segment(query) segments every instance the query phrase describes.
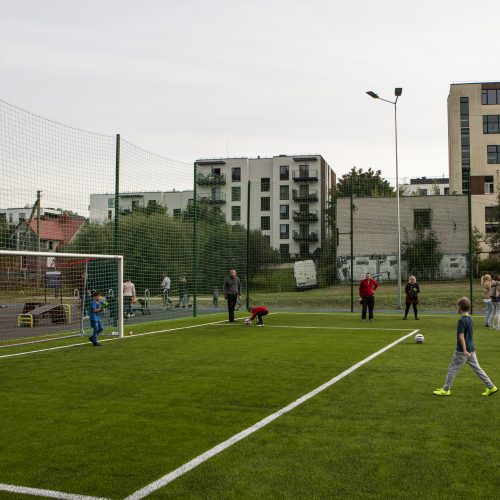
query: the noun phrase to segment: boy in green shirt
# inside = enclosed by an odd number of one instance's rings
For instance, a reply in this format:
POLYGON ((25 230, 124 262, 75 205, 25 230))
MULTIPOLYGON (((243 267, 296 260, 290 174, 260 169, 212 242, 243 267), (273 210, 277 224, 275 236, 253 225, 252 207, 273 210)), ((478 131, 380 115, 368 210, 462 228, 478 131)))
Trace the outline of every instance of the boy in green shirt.
POLYGON ((457 301, 458 311, 461 316, 458 322, 457 329, 457 342, 456 349, 449 366, 447 375, 444 386, 433 391, 433 394, 440 396, 448 396, 452 393, 450 390, 455 377, 463 365, 467 363, 485 384, 487 389, 481 395, 486 396, 494 394, 498 390, 481 367, 477 359, 473 339, 473 321, 469 314, 471 304, 469 298, 463 297, 457 301))

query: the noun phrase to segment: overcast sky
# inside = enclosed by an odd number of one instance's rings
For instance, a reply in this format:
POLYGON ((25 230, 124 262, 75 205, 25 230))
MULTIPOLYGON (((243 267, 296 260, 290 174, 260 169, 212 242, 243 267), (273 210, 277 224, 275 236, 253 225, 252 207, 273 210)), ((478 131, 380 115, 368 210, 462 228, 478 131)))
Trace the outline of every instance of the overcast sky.
POLYGON ((365 91, 372 90, 392 101, 395 87, 404 87, 398 105, 399 160, 400 177, 448 175, 446 100, 451 82, 499 80, 498 1, 422 0, 415 2, 388 0, 278 0, 228 1, 163 0, 77 1, 65 0, 0 0, 0 52, 1 88, 0 99, 43 116, 75 127, 106 134, 121 133, 127 140, 166 157, 190 163, 199 158, 231 156, 270 156, 278 154, 322 154, 339 176, 353 167, 381 169, 385 178, 395 177, 393 105, 367 97, 365 91))

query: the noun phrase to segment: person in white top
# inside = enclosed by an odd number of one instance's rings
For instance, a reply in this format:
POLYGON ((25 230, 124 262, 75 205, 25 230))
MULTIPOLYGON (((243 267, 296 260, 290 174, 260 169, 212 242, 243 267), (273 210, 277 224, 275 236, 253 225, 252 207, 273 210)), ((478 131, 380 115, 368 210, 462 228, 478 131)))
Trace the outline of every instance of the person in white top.
POLYGON ((127 317, 135 316, 132 304, 136 299, 136 291, 134 283, 129 279, 127 278, 123 284, 123 291, 124 305, 125 313, 127 317))
POLYGON ((171 284, 171 279, 166 275, 163 280, 161 286, 163 290, 163 307, 167 307, 172 303, 170 299, 169 300, 169 295, 171 284))

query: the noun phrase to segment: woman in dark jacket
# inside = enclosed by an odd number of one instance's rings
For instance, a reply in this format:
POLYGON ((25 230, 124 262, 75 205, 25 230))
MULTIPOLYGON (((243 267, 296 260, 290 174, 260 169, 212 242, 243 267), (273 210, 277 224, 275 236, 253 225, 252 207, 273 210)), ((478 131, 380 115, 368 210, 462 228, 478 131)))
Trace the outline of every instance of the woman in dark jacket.
POLYGON ((410 276, 407 284, 405 288, 406 300, 405 315, 403 319, 407 321, 407 317, 410 307, 413 306, 414 313, 415 317, 415 320, 419 320, 418 315, 417 306, 419 302, 418 295, 420 292, 420 288, 416 280, 415 276, 410 276))

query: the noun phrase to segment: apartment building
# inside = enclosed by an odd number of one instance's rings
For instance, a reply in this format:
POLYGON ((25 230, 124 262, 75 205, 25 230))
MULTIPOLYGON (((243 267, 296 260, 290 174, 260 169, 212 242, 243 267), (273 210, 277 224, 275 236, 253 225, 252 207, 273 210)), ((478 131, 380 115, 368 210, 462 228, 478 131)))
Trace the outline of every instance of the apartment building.
MULTIPOLYGON (((193 200, 193 191, 174 191, 164 192, 134 192, 120 193, 119 198, 120 213, 131 213, 136 208, 146 208, 153 205, 159 205, 166 208, 169 215, 178 216, 188 207, 188 203, 193 200)), ((91 222, 104 222, 108 220, 113 220, 115 209, 115 194, 91 194, 89 209, 91 222)))
POLYGON ((426 177, 424 176, 420 178, 410 178, 408 183, 405 179, 401 185, 400 185, 405 196, 415 196, 438 195, 449 195, 449 178, 443 177, 426 177))
POLYGON ((448 130, 450 194, 467 194, 469 187, 469 174, 472 199, 472 222, 483 234, 497 231, 499 227, 496 207, 500 178, 500 82, 451 83, 448 99, 448 130))
MULTIPOLYGON (((0 218, 6 221, 10 225, 14 225, 16 226, 23 221, 29 219, 32 213, 32 207, 28 206, 20 208, 12 208, 0 209, 0 218)), ((58 218, 62 216, 64 212, 62 209, 46 208, 41 207, 39 212, 41 216, 43 216, 47 219, 54 218, 58 218)), ((36 217, 37 211, 32 214, 36 217)))
POLYGON ((242 158, 200 159, 195 162, 197 197, 207 203, 218 205, 229 224, 240 224, 251 229, 257 229, 267 236, 272 247, 279 250, 284 257, 301 258, 309 257, 320 248, 326 237, 327 230, 325 213, 331 188, 335 185, 336 179, 335 173, 321 155, 279 155, 267 158, 242 158))

